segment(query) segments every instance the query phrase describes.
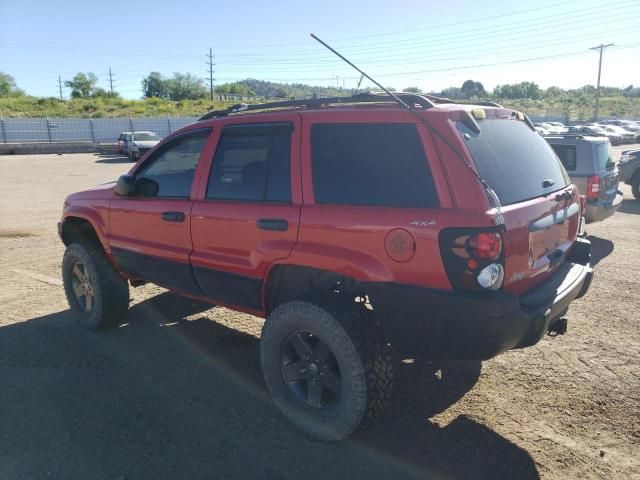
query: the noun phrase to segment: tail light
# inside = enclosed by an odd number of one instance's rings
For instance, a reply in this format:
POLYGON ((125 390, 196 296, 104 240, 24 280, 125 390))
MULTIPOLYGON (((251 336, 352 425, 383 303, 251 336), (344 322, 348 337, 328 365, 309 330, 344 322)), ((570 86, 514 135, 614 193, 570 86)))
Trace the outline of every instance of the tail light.
POLYGON ((440 232, 439 241, 443 262, 450 282, 455 289, 474 291, 497 290, 502 287, 504 275, 504 256, 503 239, 499 228, 454 228, 444 229, 440 232))
POLYGON ((601 180, 599 176, 592 176, 588 178, 586 198, 589 199, 597 199, 600 194, 600 180, 601 180))

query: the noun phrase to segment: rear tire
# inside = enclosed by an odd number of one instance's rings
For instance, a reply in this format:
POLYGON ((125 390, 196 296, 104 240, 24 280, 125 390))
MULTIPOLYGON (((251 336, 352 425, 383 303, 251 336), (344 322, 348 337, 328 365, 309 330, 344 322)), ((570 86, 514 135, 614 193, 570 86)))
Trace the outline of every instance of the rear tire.
POLYGON ((360 427, 363 422, 373 418, 382 412, 390 396, 393 376, 391 349, 384 340, 370 312, 361 305, 339 295, 330 295, 326 302, 294 301, 280 305, 269 315, 262 330, 260 352, 265 382, 277 406, 284 415, 301 430, 318 439, 332 441, 344 438, 360 427))
POLYGON ((91 245, 84 245, 73 243, 66 248, 62 263, 62 274, 65 293, 70 307, 84 326, 92 330, 96 330, 121 322, 125 316, 128 308, 129 298, 128 284, 107 260, 101 248, 91 245))
POLYGON ((636 200, 640 201, 640 172, 633 177, 631 184, 632 189, 632 193, 636 200))

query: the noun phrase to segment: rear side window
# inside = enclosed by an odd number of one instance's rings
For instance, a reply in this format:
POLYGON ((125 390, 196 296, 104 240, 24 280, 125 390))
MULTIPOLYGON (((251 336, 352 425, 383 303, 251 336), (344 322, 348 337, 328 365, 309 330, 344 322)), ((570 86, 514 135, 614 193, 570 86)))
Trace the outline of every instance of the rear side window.
POLYGON ((315 201, 320 204, 354 205, 388 207, 404 207, 433 208, 438 206, 438 199, 424 149, 414 124, 350 124, 314 124, 311 130, 312 170, 315 201))
POLYGON ((542 137, 530 129, 524 121, 502 119, 477 120, 481 131, 477 134, 461 122, 456 122, 456 126, 463 138, 470 152, 474 162, 480 174, 497 194, 503 206, 538 197, 566 187, 569 183, 568 176, 551 147, 542 137), (545 180, 552 186, 542 187, 545 180))
POLYGON ((226 200, 252 201, 290 202, 291 198, 290 168, 291 138, 292 124, 257 124, 226 127, 222 132, 216 152, 207 190, 207 198, 226 200))
POLYGON ((594 154, 596 163, 596 170, 613 170, 615 167, 615 162, 613 158, 613 154, 611 146, 609 142, 603 142, 599 143, 593 143, 594 154))
POLYGON ((572 171, 576 170, 577 166, 576 159, 576 147, 572 145, 552 145, 551 146, 557 155, 565 169, 568 171, 572 171))

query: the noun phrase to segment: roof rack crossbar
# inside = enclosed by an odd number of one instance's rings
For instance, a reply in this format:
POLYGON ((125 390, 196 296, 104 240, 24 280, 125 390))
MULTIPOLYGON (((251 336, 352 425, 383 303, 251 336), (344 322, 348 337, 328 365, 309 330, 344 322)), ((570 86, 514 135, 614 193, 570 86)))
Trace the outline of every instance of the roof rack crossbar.
MULTIPOLYGON (((215 118, 225 117, 235 113, 239 113, 256 110, 267 110, 291 107, 310 107, 334 104, 368 103, 383 102, 396 102, 391 96, 383 94, 366 93, 362 93, 348 97, 334 97, 303 99, 257 104, 237 104, 229 107, 223 110, 212 111, 202 116, 199 121, 215 118)), ((435 107, 434 102, 426 96, 417 94, 401 93, 403 94, 396 94, 409 104, 417 104, 426 109, 435 107)))

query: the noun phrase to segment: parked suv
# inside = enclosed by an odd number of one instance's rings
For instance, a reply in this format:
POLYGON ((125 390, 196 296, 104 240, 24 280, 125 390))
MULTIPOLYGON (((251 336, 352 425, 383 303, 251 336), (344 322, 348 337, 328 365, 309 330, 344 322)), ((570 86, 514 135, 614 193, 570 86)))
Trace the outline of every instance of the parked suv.
POLYGON ((69 304, 83 324, 93 329, 124 321, 129 300, 128 287, 150 281, 184 295, 266 318, 259 347, 264 380, 281 412, 302 430, 320 439, 342 439, 382 410, 390 394, 393 374, 391 348, 405 355, 485 360, 507 350, 535 345, 547 332, 564 333, 569 304, 586 293, 592 277, 589 242, 579 237, 582 215, 581 198, 554 152, 522 113, 496 106, 454 104, 447 100, 402 93, 408 111, 390 97, 367 94, 350 98, 314 99, 266 105, 242 105, 208 114, 166 138, 116 182, 67 197, 58 231, 66 247, 61 271, 69 304))
POLYGON ((160 137, 155 133, 151 131, 134 131, 129 136, 126 143, 127 153, 130 161, 136 161, 152 148, 156 146, 160 141, 160 137))
POLYGON ((619 164, 620 180, 624 182, 632 187, 632 192, 636 200, 640 200, 640 150, 631 150, 629 151, 625 151, 621 156, 619 164))
POLYGON ((613 215, 622 204, 623 196, 619 189, 618 171, 616 167, 610 143, 606 137, 593 137, 577 135, 568 135, 564 136, 547 136, 546 139, 558 156, 574 184, 578 186, 579 191, 586 196, 587 203, 585 217, 587 223, 601 221, 613 215))

